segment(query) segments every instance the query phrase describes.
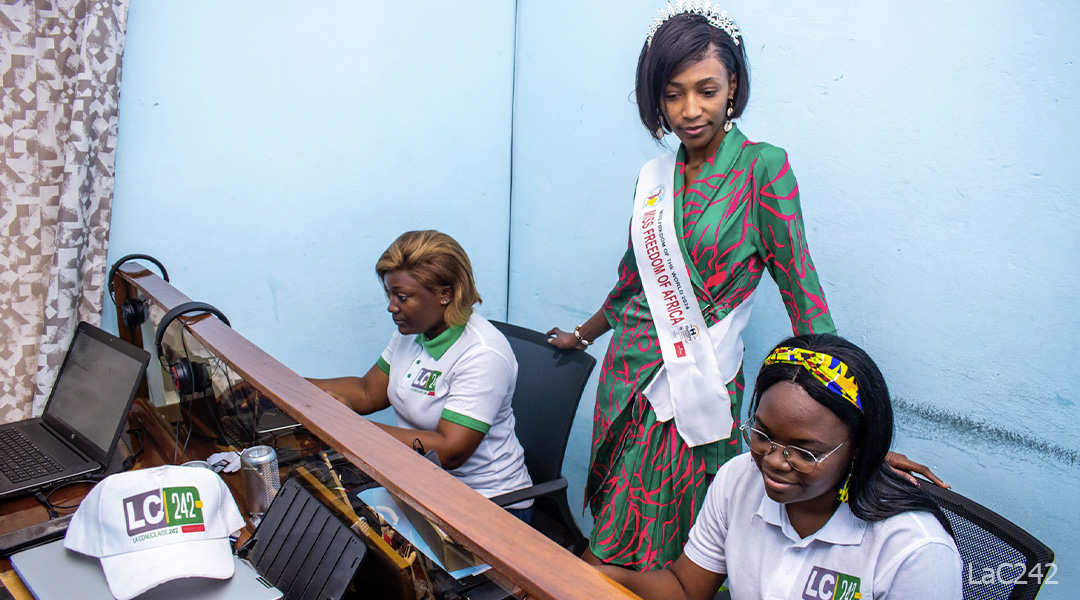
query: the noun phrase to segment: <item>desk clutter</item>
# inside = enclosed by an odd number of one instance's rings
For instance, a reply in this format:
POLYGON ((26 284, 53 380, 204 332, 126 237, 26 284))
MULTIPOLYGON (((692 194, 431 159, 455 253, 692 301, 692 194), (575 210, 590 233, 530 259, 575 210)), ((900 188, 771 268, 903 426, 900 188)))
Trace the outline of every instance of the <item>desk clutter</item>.
MULTIPOLYGON (((470 554, 332 450, 287 464, 285 483, 273 488, 272 501, 265 507, 250 538, 234 552, 234 543, 245 522, 240 507, 223 479, 205 460, 190 461, 189 466, 163 466, 112 474, 93 487, 76 510, 52 536, 37 538, 35 547, 12 554, 10 562, 36 600, 85 599, 149 600, 170 598, 238 600, 346 600, 364 598, 419 600, 501 600, 512 598, 511 585, 473 559, 470 554)), ((253 452, 269 465, 265 451, 253 452)))
MULTIPOLYGON (((182 579, 233 580, 237 565, 232 550, 232 535, 244 527, 244 520, 229 489, 220 476, 208 469, 177 466, 162 466, 111 475, 96 485, 83 500, 70 521, 65 538, 12 556, 12 564, 32 593, 40 600, 81 597, 98 587, 103 576, 109 592, 116 600, 130 600, 164 584, 182 579)), ((216 592, 233 588, 228 583, 216 586, 195 582, 212 594, 204 597, 221 597, 216 592)), ((269 599, 280 598, 282 594, 271 592, 262 596, 269 599)), ((185 593, 192 593, 189 581, 185 593)), ((261 589, 272 590, 268 584, 261 589)))
MULTIPOLYGON (((282 569, 280 565, 263 569, 268 560, 261 547, 273 548, 277 544, 260 540, 291 540, 317 548, 326 542, 313 541, 333 530, 339 541, 345 531, 353 533, 367 550, 354 572, 352 565, 338 559, 338 570, 353 574, 350 588, 340 597, 344 600, 367 598, 415 600, 507 600, 515 597, 511 592, 513 585, 482 565, 476 566, 471 554, 443 535, 443 544, 429 544, 421 537, 404 535, 403 532, 437 529, 415 511, 407 517, 384 519, 386 499, 393 496, 334 451, 292 465, 287 478, 252 538, 240 549, 240 555, 249 559, 276 585, 284 591, 286 600, 308 598, 300 595, 289 595, 301 589, 291 573, 305 573, 300 563, 311 552, 295 553, 289 567, 282 569), (455 548, 459 562, 445 562, 449 547, 455 548), (340 525, 322 521, 322 514, 332 514, 340 525), (473 560, 467 567, 459 560, 473 560)), ((275 561, 280 561, 284 551, 275 549, 275 561)))

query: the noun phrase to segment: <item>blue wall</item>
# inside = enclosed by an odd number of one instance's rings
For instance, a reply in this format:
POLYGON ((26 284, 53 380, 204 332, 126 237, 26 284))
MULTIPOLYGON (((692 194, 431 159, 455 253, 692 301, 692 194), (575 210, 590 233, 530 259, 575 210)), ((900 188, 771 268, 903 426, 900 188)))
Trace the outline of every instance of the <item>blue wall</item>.
MULTIPOLYGON (((641 128, 631 98, 636 57, 658 2, 649 0, 486 2, 481 11, 431 1, 411 10, 338 3, 132 1, 127 39, 110 260, 130 252, 150 252, 164 261, 180 290, 221 307, 242 333, 303 374, 324 376, 366 370, 392 330, 371 264, 392 238, 405 229, 435 227, 457 236, 474 260, 487 314, 539 329, 574 326, 596 310, 613 281, 625 243, 633 182, 640 164, 660 151, 641 128)), ((840 332, 867 348, 883 368, 898 402, 898 449, 929 465, 961 492, 1006 515, 1055 549, 1061 569, 1039 598, 1071 599, 1078 593, 1080 465, 1076 300, 1080 279, 1070 260, 1080 253, 1079 208, 1071 191, 1080 151, 1078 4, 1058 0, 1022 5, 1008 2, 806 3, 740 0, 727 3, 748 41, 754 93, 740 125, 749 137, 785 147, 800 181, 810 245, 840 332)), ((746 362, 751 375, 769 347, 790 330, 774 285, 766 281, 749 332, 746 362)), ((574 503, 581 499, 593 404, 591 387, 579 412, 566 463, 574 503)))
POLYGON ((409 229, 439 228, 457 238, 472 257, 486 317, 505 318, 509 204, 514 28, 514 6, 508 3, 472 16, 444 3, 433 3, 412 15, 382 4, 344 2, 304 3, 251 0, 235 2, 134 0, 130 8, 122 85, 115 199, 109 253, 110 261, 130 252, 148 253, 163 261, 177 287, 189 296, 218 306, 242 333, 299 373, 315 377, 367 372, 393 330, 382 289, 373 271, 376 258, 398 234, 409 229))

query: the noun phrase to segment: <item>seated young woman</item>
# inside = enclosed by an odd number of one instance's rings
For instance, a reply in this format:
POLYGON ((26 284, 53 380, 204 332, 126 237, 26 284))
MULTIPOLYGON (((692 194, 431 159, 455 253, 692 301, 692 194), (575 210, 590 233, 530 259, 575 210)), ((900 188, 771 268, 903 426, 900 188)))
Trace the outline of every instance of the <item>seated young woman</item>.
MULTIPOLYGON (((517 378, 517 362, 506 338, 472 308, 480 301, 468 256, 454 239, 443 233, 429 230, 405 232, 386 249, 375 266, 389 299, 388 309, 397 328, 381 356, 364 376, 309 380, 356 412, 366 415, 393 406, 398 426, 376 425, 403 443, 436 452, 443 467, 482 495, 492 497, 532 485, 525 464, 523 450, 515 434, 515 419, 510 406, 517 378)), ((531 500, 507 508, 527 523, 531 516, 531 500)))
POLYGON ((962 565, 946 519, 930 496, 888 466, 885 461, 893 433, 893 414, 888 390, 879 369, 863 350, 834 334, 812 334, 787 338, 769 354, 757 378, 748 421, 740 428, 750 451, 724 464, 715 477, 681 556, 666 570, 636 572, 612 566, 599 567, 603 572, 645 598, 710 600, 725 579, 733 600, 768 598, 799 600, 960 600, 962 593, 962 565))

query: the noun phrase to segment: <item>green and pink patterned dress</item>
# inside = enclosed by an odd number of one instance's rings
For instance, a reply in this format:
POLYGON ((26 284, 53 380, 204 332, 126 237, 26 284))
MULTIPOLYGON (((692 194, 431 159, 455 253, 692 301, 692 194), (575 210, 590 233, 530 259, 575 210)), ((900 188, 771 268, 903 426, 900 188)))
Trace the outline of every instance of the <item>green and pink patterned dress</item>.
MULTIPOLYGON (((728 386, 735 422, 731 439, 689 448, 677 433, 673 420, 660 424, 642 392, 664 362, 631 247, 619 264, 619 280, 602 308, 614 332, 602 365, 594 421, 592 460, 586 486, 586 498, 595 519, 589 549, 603 561, 640 570, 660 569, 677 560, 717 468, 742 450, 737 432, 744 384, 742 370, 728 386)), ((694 182, 684 185, 685 149, 680 146, 674 179, 676 228, 680 230, 685 262, 691 269, 696 295, 707 324, 713 325, 750 296, 766 269, 779 287, 795 333, 834 332, 834 326, 806 243, 797 183, 784 150, 768 144, 750 142, 734 127, 694 182)))

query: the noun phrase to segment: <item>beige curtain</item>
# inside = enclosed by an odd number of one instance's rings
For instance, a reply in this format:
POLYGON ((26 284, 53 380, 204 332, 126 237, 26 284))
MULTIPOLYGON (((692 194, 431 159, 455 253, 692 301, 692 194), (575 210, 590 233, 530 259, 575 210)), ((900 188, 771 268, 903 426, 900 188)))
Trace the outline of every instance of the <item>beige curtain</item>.
POLYGON ((117 111, 128 0, 0 0, 0 72, 3 81, 0 102, 0 136, 3 162, 0 177, 0 235, 4 235, 0 267, 0 423, 40 414, 78 320, 101 323, 117 131, 117 111))

